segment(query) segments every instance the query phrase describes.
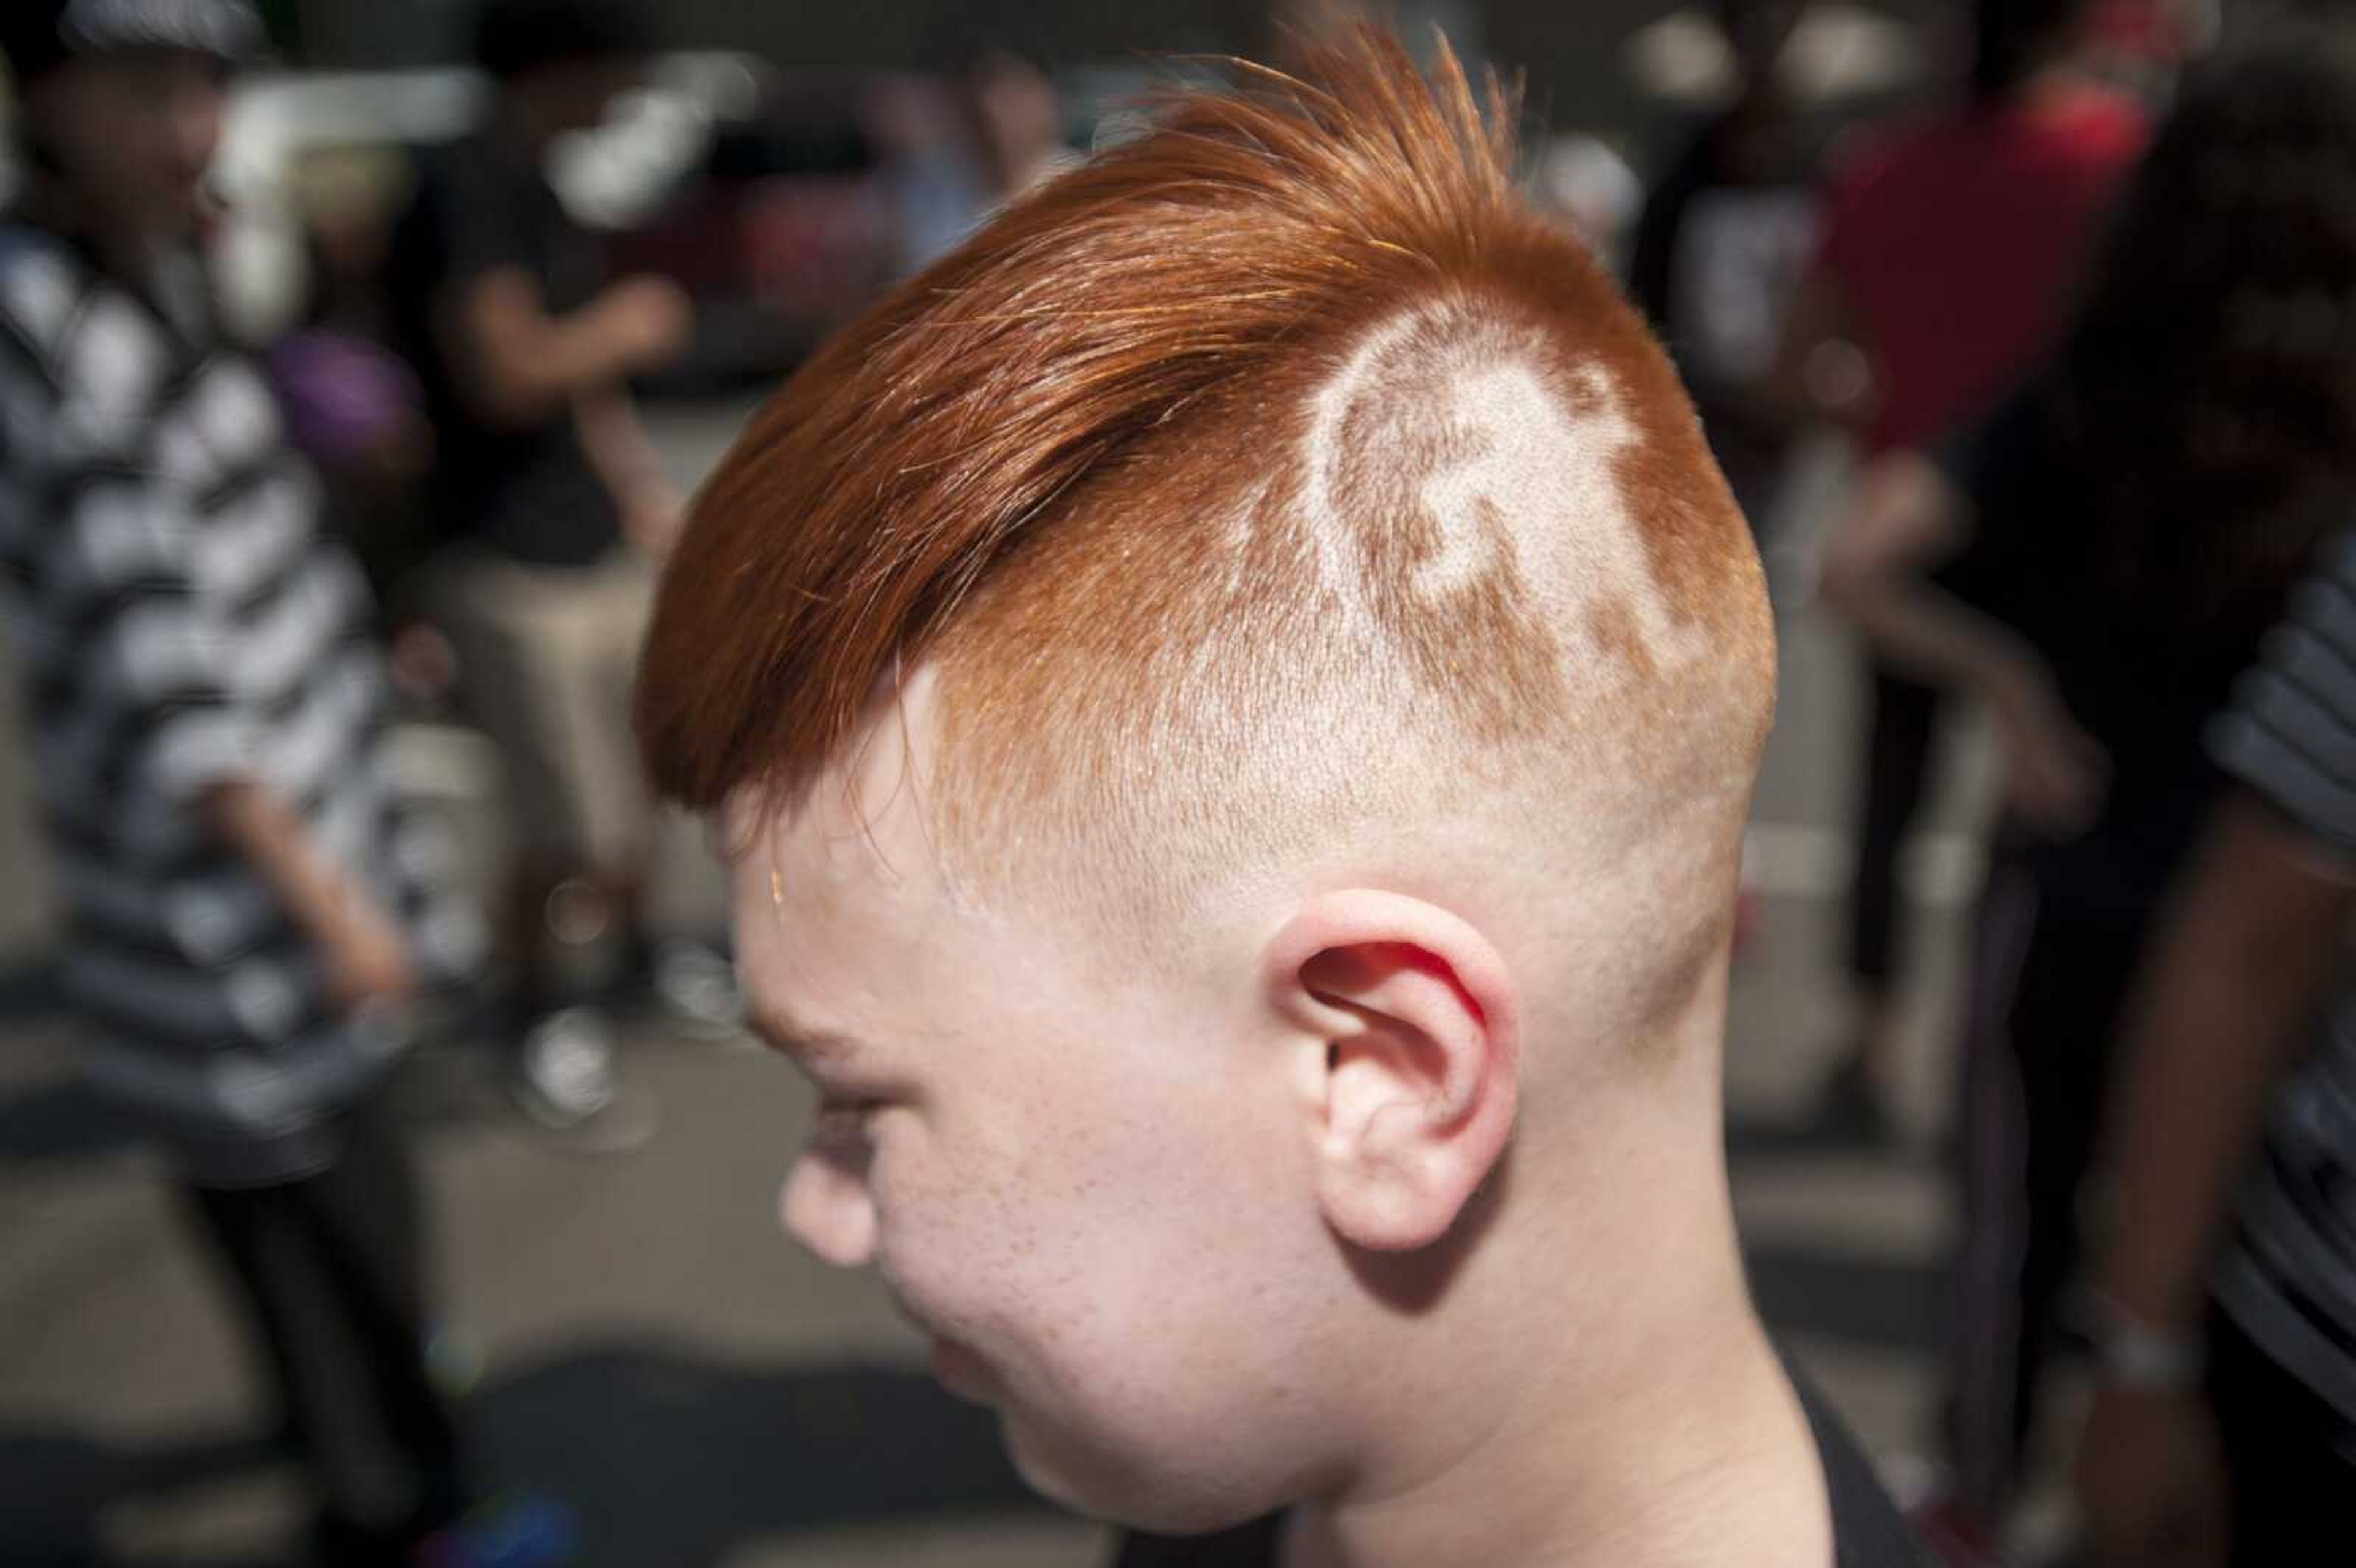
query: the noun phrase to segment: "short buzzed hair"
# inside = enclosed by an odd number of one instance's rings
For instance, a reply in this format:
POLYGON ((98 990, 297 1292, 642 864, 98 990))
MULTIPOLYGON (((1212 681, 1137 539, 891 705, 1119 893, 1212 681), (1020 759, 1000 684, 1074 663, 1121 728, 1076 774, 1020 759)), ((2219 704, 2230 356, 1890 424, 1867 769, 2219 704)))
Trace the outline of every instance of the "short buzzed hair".
POLYGON ((1192 879, 1222 852, 1290 847, 1324 827, 1402 832, 1513 798, 1540 817, 1605 799, 1622 834, 1701 801, 1740 824, 1772 703, 1773 646, 1756 554, 1666 359, 1590 253, 1516 196, 1510 96, 1490 82, 1486 112, 1445 46, 1430 81, 1387 34, 1368 28, 1310 49, 1300 79, 1250 69, 1250 92, 1181 94, 1152 129, 1025 198, 828 343, 759 414, 698 497, 666 577, 643 666, 637 718, 653 778, 668 795, 708 810, 751 786, 790 797, 841 757, 880 687, 923 657, 940 668, 943 735, 937 808, 956 841, 1013 864, 1067 847, 1192 879))

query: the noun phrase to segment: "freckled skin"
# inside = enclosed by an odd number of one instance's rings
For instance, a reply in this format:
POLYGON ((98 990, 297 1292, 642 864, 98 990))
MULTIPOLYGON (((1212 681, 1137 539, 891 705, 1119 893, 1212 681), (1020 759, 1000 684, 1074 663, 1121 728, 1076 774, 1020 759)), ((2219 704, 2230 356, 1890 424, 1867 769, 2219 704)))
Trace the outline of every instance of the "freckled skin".
MULTIPOLYGON (((1016 1461, 1041 1490, 1089 1510, 1165 1530, 1221 1527, 1297 1499, 1365 1436, 1365 1366, 1386 1362, 1383 1318, 1318 1210, 1292 1072, 1248 976, 1295 887, 1268 882, 1268 902, 1108 940, 1079 902, 976 897, 958 860, 966 830, 932 812, 946 687, 929 664, 800 799, 754 836, 735 864, 737 936, 748 999, 806 1028, 868 1040, 830 1093, 881 1102, 851 1141, 821 1137, 798 1163, 784 1204, 788 1228, 823 1258, 851 1266, 872 1262, 917 1325, 956 1346, 953 1385, 1000 1410, 1016 1461)), ((1234 524, 1237 560, 1311 565, 1336 611, 1314 625, 1405 664, 1476 734, 1628 720, 1626 696, 1691 661, 1696 635, 1659 590, 1615 462, 1636 437, 1603 370, 1552 377, 1480 326, 1409 313, 1370 336, 1316 400, 1296 475, 1274 480, 1234 524), (1469 643, 1483 664, 1479 680, 1450 663, 1469 643)), ((1376 722, 1386 742, 1371 753, 1403 778, 1456 766, 1419 757, 1378 704, 1355 701, 1320 741, 1376 722)), ((1682 911, 1632 903, 1661 938, 1691 929, 1703 954, 1716 929, 1682 911)), ((1256 742, 1227 773, 1283 773, 1291 752, 1256 742)), ((1413 843, 1433 850, 1429 796, 1401 784, 1413 843)), ((1606 988, 1653 965, 1614 953, 1580 972, 1606 988)), ((1617 992, 1580 1005, 1582 1027, 1636 1005, 1617 992)), ((1669 965, 1664 993, 1684 997, 1697 960, 1669 965)), ((1462 742, 1433 724, 1425 741, 1461 762, 1462 742)), ((1617 855, 1625 835, 1599 818, 1617 855)))
POLYGON ((985 1373, 979 1392, 1002 1414, 1016 1461, 1040 1489, 1092 1509, 1181 1527, 1242 1517, 1284 1500, 1302 1455, 1331 1451, 1344 1414, 1300 1392, 1304 1368, 1349 1347, 1318 1348, 1310 1327, 1344 1279, 1343 1265, 1312 1204, 1277 1199, 1300 1178, 1287 1157, 1301 1142, 1290 1127, 1251 1125, 1290 1104, 1266 1078, 1285 1063, 1251 1061, 1247 1029, 1161 965, 1108 971, 1076 933, 1042 929, 1020 913, 986 917, 959 908, 932 864, 914 789, 897 788, 896 724, 865 751, 867 827, 854 825, 839 789, 820 789, 748 843, 732 873, 741 971, 755 1006, 866 1043, 819 1072, 821 1089, 883 1099, 850 1152, 823 1139, 798 1160, 784 1203, 788 1228, 829 1262, 873 1264, 918 1326, 969 1350, 985 1373), (1265 1396, 1274 1388, 1294 1390, 1279 1412, 1265 1396))

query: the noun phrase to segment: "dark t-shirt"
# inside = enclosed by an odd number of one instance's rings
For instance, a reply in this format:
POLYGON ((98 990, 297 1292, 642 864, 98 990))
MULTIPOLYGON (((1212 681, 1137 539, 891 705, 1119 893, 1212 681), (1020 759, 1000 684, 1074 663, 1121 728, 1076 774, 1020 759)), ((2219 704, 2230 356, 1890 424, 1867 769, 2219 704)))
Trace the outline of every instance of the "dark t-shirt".
POLYGON ((447 539, 472 541, 527 565, 577 566, 596 562, 619 544, 619 520, 613 499, 587 461, 569 410, 523 423, 492 422, 457 390, 462 369, 447 362, 433 327, 435 305, 494 270, 519 267, 539 283, 549 312, 560 315, 587 304, 605 282, 599 247, 570 217, 542 174, 487 136, 475 136, 419 155, 415 197, 394 230, 386 281, 394 315, 396 345, 418 370, 436 433, 435 516, 447 539))
POLYGON ((1973 506, 1970 544, 1935 574, 1944 586, 2019 633, 2049 664, 2069 713, 2109 754, 2111 775, 2101 816, 2083 836, 2060 842, 2011 835, 2048 898, 2091 917, 2139 920, 2148 913, 2197 832, 2220 788, 2221 775, 2201 742, 2204 724, 2225 704, 2234 677, 2255 658, 2257 636, 2189 630, 2152 596, 2121 585, 2119 571, 2106 568, 2096 476, 2071 439, 2055 393, 2041 380, 2012 397, 1944 455, 1944 464, 1973 506))
MULTIPOLYGON (((1802 1379, 1794 1379, 1818 1448, 1829 1494, 1835 1541, 1834 1568, 1923 1568, 1926 1560, 1897 1510, 1845 1429, 1802 1379)), ((1274 1516, 1215 1536, 1179 1539, 1131 1535, 1124 1540, 1114 1568, 1280 1568, 1281 1516, 1274 1516)))
POLYGON ((1665 341, 1703 418, 1705 433, 1740 505, 1753 517, 1772 500, 1791 443, 1788 429, 1760 418, 1747 389, 1769 371, 1785 325, 1784 311, 1813 252, 1817 217, 1815 170, 1823 133, 1797 111, 1764 104, 1719 113, 1706 123, 1651 189, 1638 224, 1629 266, 1629 292, 1665 341))

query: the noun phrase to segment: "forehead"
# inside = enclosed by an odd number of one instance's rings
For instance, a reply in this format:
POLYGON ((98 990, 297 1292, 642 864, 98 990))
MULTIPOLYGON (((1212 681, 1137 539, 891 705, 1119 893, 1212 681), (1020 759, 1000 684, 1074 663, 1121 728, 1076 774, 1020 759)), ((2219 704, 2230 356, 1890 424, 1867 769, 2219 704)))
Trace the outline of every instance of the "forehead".
MULTIPOLYGON (((1267 891, 1255 884, 1141 946, 1124 926, 1107 924, 1094 903, 1055 897, 1046 878, 1012 876, 959 855, 935 800, 943 698, 937 665, 922 664, 898 692, 876 702, 845 756, 790 805, 765 811, 749 796, 732 801, 723 817, 739 971, 750 1010, 809 1036, 845 1035, 881 1044, 941 1044, 1012 1032, 1046 1040, 1112 1007, 1134 1015, 1182 994, 1200 1007, 1199 981, 1232 973, 1270 919, 1267 891)), ((1062 865, 1038 835, 1017 849, 1062 865)), ((1118 874, 1096 862, 1100 882, 1118 874)))
POLYGON ((978 923, 955 897, 937 858, 926 808, 935 687, 929 674, 920 673, 898 701, 881 706, 840 764, 829 767, 793 802, 765 803, 747 792, 731 802, 723 814, 735 936, 751 1005, 816 1031, 855 1026, 878 1010, 894 1011, 893 989, 923 992, 926 979, 978 934, 978 923))

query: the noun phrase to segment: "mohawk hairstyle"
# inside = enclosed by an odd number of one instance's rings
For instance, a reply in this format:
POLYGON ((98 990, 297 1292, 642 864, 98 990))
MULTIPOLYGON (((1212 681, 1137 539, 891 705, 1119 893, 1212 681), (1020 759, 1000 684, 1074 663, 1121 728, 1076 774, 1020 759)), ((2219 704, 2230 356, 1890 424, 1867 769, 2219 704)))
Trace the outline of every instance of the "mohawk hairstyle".
POLYGON ((696 500, 665 580, 641 669, 637 723, 657 786, 691 807, 711 810, 747 785, 789 796, 840 756, 893 672, 931 656, 943 667, 950 774, 1031 814, 1078 790, 1075 825, 1229 819, 1254 805, 1247 773, 1312 731, 1288 708, 1356 688, 1407 712, 1355 736, 1358 761, 1422 738, 1451 770, 1494 780, 1533 744, 1589 773, 1663 779, 1692 764, 1746 795, 1771 699, 1772 653, 1755 554, 1666 360, 1585 248, 1523 207, 1512 184, 1514 101, 1492 78, 1483 108, 1445 43, 1430 82, 1389 35, 1369 27, 1309 49, 1300 79, 1246 66, 1249 92, 1179 94, 1151 130, 1013 205, 960 250, 891 293, 820 349, 755 418, 696 500))

